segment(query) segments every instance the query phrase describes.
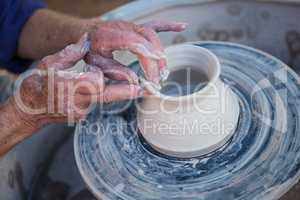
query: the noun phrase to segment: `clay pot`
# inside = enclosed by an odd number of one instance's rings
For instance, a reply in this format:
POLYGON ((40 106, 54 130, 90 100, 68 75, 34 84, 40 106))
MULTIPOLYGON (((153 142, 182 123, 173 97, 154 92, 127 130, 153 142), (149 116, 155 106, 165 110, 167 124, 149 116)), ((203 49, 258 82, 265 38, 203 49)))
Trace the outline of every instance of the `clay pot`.
POLYGON ((154 148, 162 153, 172 156, 179 157, 191 157, 200 156, 211 152, 221 147, 230 139, 234 132, 239 118, 239 105, 237 97, 228 86, 220 80, 221 66, 216 56, 206 49, 192 44, 183 44, 172 46, 166 49, 167 61, 170 74, 167 79, 162 85, 162 89, 159 89, 148 82, 144 81, 145 87, 153 94, 143 99, 137 106, 137 119, 138 127, 142 135, 149 143, 154 148))

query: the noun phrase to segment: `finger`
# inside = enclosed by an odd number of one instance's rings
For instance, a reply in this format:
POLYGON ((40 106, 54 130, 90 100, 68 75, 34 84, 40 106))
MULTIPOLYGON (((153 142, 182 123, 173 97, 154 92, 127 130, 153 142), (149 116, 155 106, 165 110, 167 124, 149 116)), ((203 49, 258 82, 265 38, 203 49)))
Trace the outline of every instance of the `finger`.
POLYGON ((127 68, 119 66, 111 66, 110 68, 104 69, 102 68, 104 74, 109 78, 115 80, 124 81, 128 81, 129 84, 133 84, 137 85, 139 84, 139 80, 136 74, 131 70, 127 68))
POLYGON ((187 23, 179 22, 164 21, 158 20, 154 20, 156 21, 151 21, 142 25, 145 27, 150 28, 156 31, 157 32, 165 32, 169 31, 176 32, 180 32, 186 29, 187 25, 188 25, 187 23))
POLYGON ((104 90, 105 85, 104 80, 104 76, 102 72, 100 71, 96 72, 88 72, 81 74, 78 78, 74 80, 75 85, 77 88, 76 93, 85 94, 95 94, 102 93, 104 90))
MULTIPOLYGON (((133 26, 136 25, 131 22, 120 20, 115 20, 117 21, 111 20, 113 21, 109 21, 105 22, 105 27, 109 29, 112 29, 124 31, 133 30, 133 26)), ((100 28, 102 28, 101 26, 100 28)))
POLYGON ((85 56, 89 49, 90 45, 89 41, 88 40, 88 35, 86 32, 76 44, 72 44, 68 46, 59 52, 49 56, 45 57, 40 63, 38 67, 42 69, 53 68, 59 70, 65 69, 73 66, 80 60, 85 56))
POLYGON ((160 80, 160 68, 158 66, 158 62, 154 60, 148 59, 144 57, 139 57, 139 61, 141 65, 144 72, 145 76, 147 80, 151 81, 156 84, 159 84, 160 80))
POLYGON ((93 67, 95 68, 90 71, 97 71, 99 70, 103 72, 105 76, 111 80, 126 81, 128 81, 129 84, 133 84, 138 85, 139 83, 139 79, 135 72, 130 69, 126 67, 116 65, 114 66, 110 66, 100 67, 100 65, 98 69, 98 67, 93 67))
POLYGON ((161 44, 160 40, 157 34, 153 29, 142 26, 135 26, 135 31, 139 34, 146 38, 148 41, 152 43, 152 45, 160 51, 163 52, 163 48, 161 44))
POLYGON ((143 96, 143 90, 140 86, 136 85, 120 84, 116 85, 110 85, 106 86, 104 91, 103 95, 101 95, 99 100, 104 103, 110 102, 121 101, 125 100, 134 99, 143 96))
POLYGON ((127 81, 131 84, 139 84, 139 81, 138 77, 135 72, 115 60, 103 57, 99 55, 95 55, 89 54, 87 57, 87 62, 95 66, 98 66, 105 75, 111 79, 123 81, 127 81))
POLYGON ((110 85, 105 87, 105 91, 104 92, 100 94, 86 95, 81 95, 77 97, 77 101, 79 105, 89 105, 92 103, 108 103, 117 101, 121 101, 133 99, 140 97, 144 95, 144 91, 140 86, 134 85, 122 84, 118 84, 120 85, 110 85))
POLYGON ((128 50, 137 55, 142 55, 149 58, 158 60, 161 59, 161 53, 155 49, 152 44, 143 37, 140 35, 132 31, 107 30, 106 29, 105 33, 92 36, 91 46, 91 50, 93 54, 107 55, 107 54, 111 55, 111 51, 112 52, 116 50, 128 50))
POLYGON ((75 93, 72 97, 68 98, 67 106, 66 104, 62 109, 64 109, 64 112, 68 120, 68 121, 75 122, 85 118, 86 116, 89 112, 93 105, 93 102, 97 102, 96 99, 96 95, 94 98, 93 95, 85 95, 77 93, 75 93))
POLYGON ((129 51, 130 51, 138 56, 142 56, 148 58, 148 59, 159 60, 165 57, 165 56, 161 50, 157 48, 153 47, 153 45, 149 42, 147 40, 147 45, 145 45, 141 43, 129 43, 128 46, 129 51))
POLYGON ((160 51, 163 58, 158 61, 158 66, 161 72, 166 70, 166 60, 163 47, 159 38, 156 32, 152 29, 141 26, 136 26, 135 31, 140 34, 153 44, 154 47, 160 51))
POLYGON ((66 88, 70 95, 72 95, 76 93, 83 94, 90 94, 88 95, 102 93, 104 90, 104 86, 105 86, 103 73, 101 71, 95 72, 91 72, 79 73, 63 71, 57 71, 56 76, 56 82, 57 86, 60 86, 60 82, 62 86, 66 88))

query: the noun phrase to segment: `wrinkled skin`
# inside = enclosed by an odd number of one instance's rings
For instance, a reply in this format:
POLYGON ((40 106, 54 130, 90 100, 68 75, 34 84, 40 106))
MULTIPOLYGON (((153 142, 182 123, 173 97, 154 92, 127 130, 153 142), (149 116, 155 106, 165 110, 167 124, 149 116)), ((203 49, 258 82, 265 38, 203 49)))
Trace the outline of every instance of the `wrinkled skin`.
POLYGON ((113 59, 112 52, 116 50, 128 50, 137 56, 145 73, 145 75, 148 80, 158 84, 161 78, 161 74, 163 74, 166 66, 166 62, 164 54, 164 49, 156 32, 162 32, 169 31, 178 32, 183 31, 186 27, 186 23, 154 21, 141 25, 136 25, 136 24, 124 21, 113 21, 102 24, 91 33, 91 51, 87 59, 90 64, 95 65, 103 69, 104 72, 110 77, 114 79, 125 79, 119 76, 118 71, 122 74, 128 74, 128 75, 133 83, 137 82, 137 76, 127 68, 113 59))
POLYGON ((70 45, 58 53, 48 56, 41 60, 37 68, 39 71, 28 77, 20 84, 19 91, 19 97, 15 99, 16 107, 20 108, 20 112, 24 119, 29 119, 35 123, 28 123, 40 126, 53 122, 77 121, 85 117, 88 111, 90 105, 97 102, 101 103, 118 101, 136 98, 142 96, 145 92, 139 85, 139 81, 137 75, 127 67, 113 59, 112 53, 116 50, 128 50, 137 55, 148 80, 158 83, 160 79, 160 75, 167 65, 164 56, 164 51, 156 32, 163 31, 181 31, 185 29, 186 24, 173 22, 151 22, 141 25, 137 25, 129 22, 121 21, 114 21, 99 24, 90 34, 84 34, 77 44, 70 45), (87 67, 87 72, 81 73, 73 72, 67 70, 84 58, 89 64, 87 67), (36 110, 39 109, 45 109, 37 114, 27 113, 23 111, 21 106, 36 110), (105 81, 109 79, 124 81, 119 84, 107 85, 105 81))
MULTIPOLYGON (((160 74, 165 68, 166 62, 164 56, 164 51, 156 32, 163 31, 181 31, 185 29, 186 24, 173 22, 151 22, 141 25, 137 25, 129 22, 121 21, 114 21, 99 24, 95 30, 88 35, 87 33, 83 36, 77 44, 70 45, 58 53, 45 57, 38 65, 39 73, 30 76, 23 81, 20 87, 20 102, 31 109, 47 108, 44 112, 30 116, 38 126, 53 122, 60 122, 69 121, 71 115, 74 121, 84 118, 90 105, 97 102, 101 103, 125 100, 139 97, 143 95, 144 91, 139 85, 138 77, 135 73, 125 66, 113 59, 112 52, 116 50, 128 50, 138 56, 148 80, 158 83, 160 79, 160 74), (89 63, 87 72, 79 74, 74 72, 66 71, 67 69, 73 67, 79 60, 84 59, 89 63), (126 81, 116 85, 106 85, 106 79, 126 81), (71 87, 68 86, 75 86, 76 90, 71 87)), ((19 112, 25 115, 29 113, 19 112)), ((25 120, 29 116, 24 116, 25 120)))
POLYGON ((18 87, 14 94, 4 104, 0 105, 0 156, 6 153, 17 144, 30 136, 45 125, 55 122, 75 122, 85 117, 93 103, 105 103, 136 98, 145 95, 145 91, 140 87, 137 75, 125 66, 113 59, 112 52, 116 50, 128 50, 137 56, 145 73, 146 78, 155 83, 159 83, 161 76, 165 71, 166 64, 163 48, 156 32, 165 31, 181 31, 185 29, 186 24, 182 23, 155 21, 140 25, 122 21, 106 22, 98 22, 98 19, 85 20, 70 17, 45 9, 40 9, 30 18, 23 29, 19 39, 18 56, 29 59, 39 59, 54 52, 59 52, 44 58, 38 63, 37 68, 20 76, 16 82, 18 87), (71 68, 82 59, 89 64, 82 73, 74 72, 71 68), (85 32, 87 32, 76 44, 72 44, 85 32), (112 85, 110 79, 121 81, 112 85), (60 51, 65 46, 68 46, 60 51))
POLYGON ((53 122, 65 122, 69 119, 76 121, 85 117, 89 106, 93 103, 99 102, 102 103, 136 98, 142 95, 143 91, 140 86, 126 83, 110 85, 106 85, 103 72, 97 67, 88 65, 90 72, 81 73, 69 71, 67 69, 74 66, 77 62, 85 57, 89 49, 88 36, 86 33, 77 44, 72 44, 56 54, 45 57, 38 65, 38 71, 23 80, 15 96, 15 106, 19 108, 19 112, 24 118, 34 122, 35 126, 41 126, 53 122), (33 110, 44 109, 37 114, 24 112, 22 106, 33 110))
MULTIPOLYGON (((136 25, 132 23, 121 21, 114 22, 98 23, 83 36, 76 44, 72 44, 57 53, 46 57, 38 63, 37 68, 20 76, 16 82, 18 87, 13 96, 6 102, 0 106, 0 125, 1 129, 0 140, 0 156, 4 154, 17 144, 30 136, 45 125, 55 122, 67 122, 72 123, 84 118, 89 111, 91 105, 95 103, 101 103, 118 101, 137 98, 145 95, 146 93, 140 85, 137 75, 125 66, 113 59, 112 52, 116 50, 128 50, 137 56, 145 73, 147 79, 158 84, 166 66, 166 62, 164 56, 164 51, 156 32, 165 31, 181 31, 185 29, 186 24, 182 23, 166 22, 152 22, 141 25, 136 25), (79 60, 85 60, 88 64, 85 71, 81 73, 75 72, 71 69, 79 60), (121 81, 118 83, 110 84, 112 79, 121 81)), ((20 48, 21 53, 33 55, 29 58, 34 58, 43 53, 39 52, 40 43, 36 41, 34 51, 28 52, 25 50, 33 48, 20 48)), ((24 34, 24 44, 37 40, 33 36, 28 42, 25 36, 30 36, 30 31, 26 34, 26 30, 24 34)), ((53 50, 58 48, 46 43, 46 51, 48 47, 53 50)), ((53 24, 57 21, 52 19, 53 24)))

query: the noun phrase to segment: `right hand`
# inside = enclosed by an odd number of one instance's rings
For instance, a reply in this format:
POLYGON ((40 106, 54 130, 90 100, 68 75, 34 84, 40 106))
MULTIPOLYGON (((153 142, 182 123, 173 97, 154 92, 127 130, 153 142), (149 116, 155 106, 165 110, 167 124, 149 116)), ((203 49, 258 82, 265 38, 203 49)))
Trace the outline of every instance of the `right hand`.
POLYGON ((95 65, 102 69, 105 74, 114 78, 118 78, 115 72, 122 72, 129 73, 130 70, 125 66, 113 59, 113 55, 112 52, 116 50, 128 50, 136 55, 137 55, 145 74, 146 78, 154 83, 158 84, 166 69, 166 61, 164 55, 164 49, 156 32, 164 32, 169 31, 178 32, 183 31, 186 27, 187 23, 172 22, 159 20, 161 21, 153 21, 140 25, 125 21, 112 21, 100 23, 96 26, 95 30, 91 32, 91 51, 87 59, 90 64, 95 65))

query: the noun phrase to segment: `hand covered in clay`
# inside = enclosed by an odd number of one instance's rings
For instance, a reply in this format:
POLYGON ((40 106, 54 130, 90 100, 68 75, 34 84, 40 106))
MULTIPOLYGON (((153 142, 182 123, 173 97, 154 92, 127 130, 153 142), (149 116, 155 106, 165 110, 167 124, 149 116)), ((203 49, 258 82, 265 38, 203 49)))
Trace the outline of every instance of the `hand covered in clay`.
MULTIPOLYGON (((16 107, 21 118, 27 120, 28 124, 35 126, 41 126, 48 123, 55 122, 65 122, 70 119, 76 121, 84 117, 87 113, 87 109, 92 103, 99 102, 101 103, 131 99, 141 96, 144 93, 140 86, 122 82, 121 84, 107 85, 105 79, 104 75, 100 68, 89 65, 89 71, 80 73, 72 71, 69 68, 73 67, 77 62, 85 57, 89 49, 88 34, 85 34, 77 44, 72 44, 56 54, 45 57, 38 65, 37 69, 31 74, 21 81, 17 91, 14 96, 14 107, 16 107)), ((120 75, 118 79, 131 79, 124 75, 120 75)), ((114 67, 110 62, 105 67, 114 67)), ((136 76, 128 74, 135 80, 136 76)))
POLYGON ((123 21, 113 21, 100 24, 90 35, 91 45, 91 51, 87 58, 87 63, 100 67, 105 74, 115 79, 122 79, 125 77, 120 77, 120 74, 127 74, 133 78, 132 82, 136 82, 136 75, 120 63, 113 59, 113 55, 112 52, 116 50, 128 50, 137 56, 144 71, 145 75, 148 80, 158 84, 161 78, 164 77, 166 62, 164 54, 164 50, 162 46, 159 38, 156 32, 170 31, 179 32, 184 30, 186 26, 186 23, 169 22, 159 21, 154 21, 141 25, 123 21))

